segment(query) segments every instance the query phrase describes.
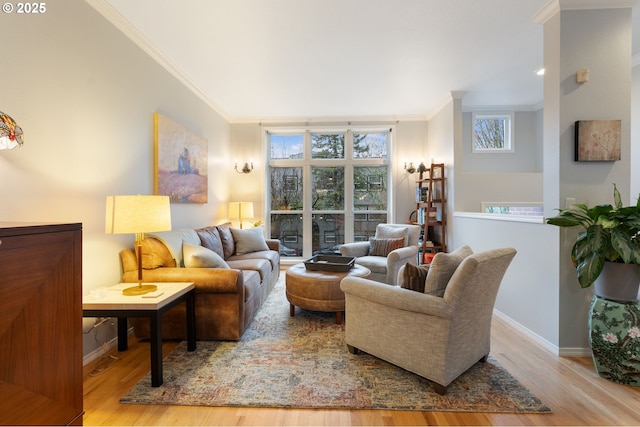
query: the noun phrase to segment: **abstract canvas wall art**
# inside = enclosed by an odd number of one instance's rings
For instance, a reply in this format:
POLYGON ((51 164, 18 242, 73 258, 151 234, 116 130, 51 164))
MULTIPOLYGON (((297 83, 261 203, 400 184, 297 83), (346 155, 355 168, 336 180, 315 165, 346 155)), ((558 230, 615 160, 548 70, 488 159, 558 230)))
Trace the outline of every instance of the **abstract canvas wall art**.
POLYGON ((203 137, 198 135, 159 113, 154 113, 155 137, 155 175, 154 186, 155 194, 169 196, 172 203, 208 203, 208 141, 203 137))
POLYGON ((603 161, 616 161, 621 159, 621 120, 583 120, 575 122, 575 160, 580 162, 603 161))

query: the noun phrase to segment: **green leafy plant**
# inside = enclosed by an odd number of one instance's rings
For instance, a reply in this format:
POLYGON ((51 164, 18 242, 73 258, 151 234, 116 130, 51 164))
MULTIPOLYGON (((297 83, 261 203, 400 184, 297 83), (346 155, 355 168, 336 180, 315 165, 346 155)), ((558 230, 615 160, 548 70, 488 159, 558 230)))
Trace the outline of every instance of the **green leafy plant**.
POLYGON ((559 213, 556 217, 548 218, 546 223, 561 227, 568 227, 579 226, 584 230, 579 233, 571 253, 573 263, 576 268, 579 284, 584 288, 589 287, 599 276, 604 266, 605 261, 632 264, 640 264, 640 196, 635 206, 623 207, 619 192, 614 183, 614 205, 598 205, 590 208, 583 204, 577 204, 567 209, 558 209, 559 213))

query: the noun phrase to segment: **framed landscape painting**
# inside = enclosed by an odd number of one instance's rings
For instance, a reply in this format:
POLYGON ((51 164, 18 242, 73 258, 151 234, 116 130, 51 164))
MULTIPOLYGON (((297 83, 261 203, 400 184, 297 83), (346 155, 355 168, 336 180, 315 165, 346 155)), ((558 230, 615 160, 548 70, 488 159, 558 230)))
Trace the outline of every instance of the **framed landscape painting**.
POLYGON ((621 120, 584 120, 575 122, 575 161, 583 162, 604 161, 616 161, 621 159, 621 120))
POLYGON ((208 141, 203 137, 198 135, 159 113, 154 113, 155 141, 155 166, 154 191, 156 195, 167 195, 172 203, 208 203, 208 141))

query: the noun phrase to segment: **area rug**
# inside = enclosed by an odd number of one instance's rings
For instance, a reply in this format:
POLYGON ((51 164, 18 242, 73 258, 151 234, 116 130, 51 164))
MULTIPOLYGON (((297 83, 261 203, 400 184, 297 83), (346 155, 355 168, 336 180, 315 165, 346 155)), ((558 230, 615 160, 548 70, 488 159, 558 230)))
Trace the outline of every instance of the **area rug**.
POLYGON ((156 388, 150 387, 150 373, 119 401, 130 404, 291 408, 351 409, 380 409, 434 411, 532 413, 546 413, 552 411, 524 387, 493 359, 477 364, 451 384, 443 397, 435 392, 430 381, 367 354, 350 355, 344 340, 344 325, 336 324, 335 314, 296 309, 295 317, 290 317, 282 276, 239 342, 215 342, 199 341, 195 352, 186 352, 186 342, 182 342, 164 358, 164 384, 156 388))

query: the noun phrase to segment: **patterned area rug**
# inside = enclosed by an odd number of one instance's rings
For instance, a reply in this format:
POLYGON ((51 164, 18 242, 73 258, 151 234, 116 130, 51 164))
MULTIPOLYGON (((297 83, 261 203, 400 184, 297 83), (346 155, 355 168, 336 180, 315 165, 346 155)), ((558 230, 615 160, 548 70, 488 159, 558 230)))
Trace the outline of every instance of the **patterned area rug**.
POLYGON ((297 308, 295 317, 291 318, 284 288, 284 277, 281 278, 240 342, 213 342, 199 341, 195 352, 186 352, 186 342, 180 343, 164 360, 164 384, 157 388, 150 387, 150 374, 141 380, 120 402, 134 404, 261 407, 284 408, 369 409, 476 412, 539 413, 552 412, 494 360, 477 364, 451 384, 445 397, 438 395, 433 389, 430 381, 364 353, 353 355, 348 352, 344 339, 344 325, 335 324, 335 314, 308 311, 297 308))

